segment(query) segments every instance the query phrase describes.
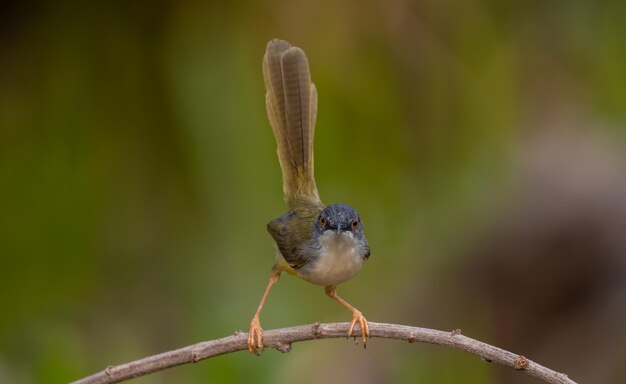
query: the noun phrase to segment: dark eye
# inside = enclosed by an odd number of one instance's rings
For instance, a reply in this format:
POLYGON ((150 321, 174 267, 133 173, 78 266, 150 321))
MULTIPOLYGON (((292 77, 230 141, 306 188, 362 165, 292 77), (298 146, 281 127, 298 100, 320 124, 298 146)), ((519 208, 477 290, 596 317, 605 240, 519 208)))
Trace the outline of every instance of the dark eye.
POLYGON ((352 221, 351 225, 353 229, 356 229, 357 228, 359 224, 359 220, 357 219, 356 219, 352 221))
POLYGON ((324 227, 326 224, 326 219, 324 217, 320 217, 319 222, 322 227, 324 227))

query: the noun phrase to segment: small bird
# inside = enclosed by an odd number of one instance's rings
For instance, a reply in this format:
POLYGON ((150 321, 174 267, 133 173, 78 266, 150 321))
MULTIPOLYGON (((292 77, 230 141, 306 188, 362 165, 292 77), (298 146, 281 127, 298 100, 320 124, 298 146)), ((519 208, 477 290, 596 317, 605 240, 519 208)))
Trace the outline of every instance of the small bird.
POLYGON ((278 280, 283 271, 317 285, 324 286, 326 294, 353 313, 347 337, 352 336, 355 325, 359 324, 364 344, 369 336, 369 329, 367 321, 361 312, 337 295, 335 286, 354 277, 371 253, 364 232, 362 220, 356 210, 347 205, 338 203, 326 206, 320 200, 314 178, 313 143, 317 109, 317 93, 315 85, 311 81, 307 57, 303 50, 283 40, 274 39, 268 43, 263 61, 263 72, 266 91, 266 106, 269 119, 277 144, 277 152, 282 172, 284 196, 290 211, 268 223, 267 229, 275 241, 278 249, 275 263, 271 271, 269 282, 256 312, 251 321, 247 344, 249 351, 255 354, 263 348, 262 330, 259 319, 260 313, 272 287, 278 280))

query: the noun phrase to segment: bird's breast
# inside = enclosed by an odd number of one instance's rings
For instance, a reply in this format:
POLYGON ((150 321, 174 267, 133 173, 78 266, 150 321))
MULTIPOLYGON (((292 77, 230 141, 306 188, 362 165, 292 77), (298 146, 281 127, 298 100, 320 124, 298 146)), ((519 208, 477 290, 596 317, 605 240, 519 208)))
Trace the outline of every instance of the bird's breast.
POLYGON ((364 258, 359 251, 359 241, 349 232, 338 233, 334 231, 327 231, 319 237, 318 242, 314 248, 308 251, 313 253, 310 263, 298 271, 298 276, 312 283, 325 286, 334 285, 344 282, 354 277, 361 267, 363 262, 364 258))

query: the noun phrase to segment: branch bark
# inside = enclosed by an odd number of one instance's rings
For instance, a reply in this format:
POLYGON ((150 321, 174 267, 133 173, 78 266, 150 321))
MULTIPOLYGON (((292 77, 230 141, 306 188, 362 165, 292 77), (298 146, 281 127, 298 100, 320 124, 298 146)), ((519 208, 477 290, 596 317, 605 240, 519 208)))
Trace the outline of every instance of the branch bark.
MULTIPOLYGON (((369 322, 371 337, 384 338, 408 341, 410 343, 420 342, 441 345, 462 350, 476 355, 489 362, 494 362, 516 369, 539 379, 546 383, 577 384, 564 374, 552 370, 524 357, 463 335, 459 329, 450 332, 395 324, 369 322)), ((99 372, 74 382, 75 384, 114 383, 145 375, 179 365, 195 362, 215 356, 247 349, 247 333, 238 332, 234 335, 207 341, 115 366, 110 366, 99 372)), ((298 326, 264 331, 263 340, 266 348, 274 348, 282 352, 289 352, 292 343, 302 341, 317 339, 342 338, 347 334, 349 323, 334 323, 324 324, 317 323, 310 325, 298 326)))

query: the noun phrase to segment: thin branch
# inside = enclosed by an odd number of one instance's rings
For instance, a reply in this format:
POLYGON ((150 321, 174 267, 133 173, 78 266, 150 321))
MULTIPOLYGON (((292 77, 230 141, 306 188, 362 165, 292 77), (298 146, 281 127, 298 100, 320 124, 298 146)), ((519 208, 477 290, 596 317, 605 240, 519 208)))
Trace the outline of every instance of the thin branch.
MULTIPOLYGON (((403 340, 412 343, 420 342, 441 345, 466 351, 478 356, 487 361, 505 365, 535 377, 547 383, 576 384, 564 374, 549 369, 524 357, 462 335, 460 329, 451 332, 401 325, 369 322, 371 337, 403 340)), ((247 333, 238 332, 231 336, 199 343, 178 349, 151 356, 116 366, 109 366, 104 370, 74 382, 76 384, 107 383, 115 383, 184 364, 189 363, 232 352, 247 350, 247 333)), ((263 339, 266 347, 274 348, 282 352, 289 352, 292 343, 302 341, 317 339, 342 338, 346 336, 349 323, 334 323, 324 324, 316 323, 311 325, 307 325, 263 331, 263 339)))

